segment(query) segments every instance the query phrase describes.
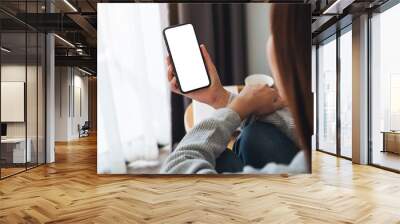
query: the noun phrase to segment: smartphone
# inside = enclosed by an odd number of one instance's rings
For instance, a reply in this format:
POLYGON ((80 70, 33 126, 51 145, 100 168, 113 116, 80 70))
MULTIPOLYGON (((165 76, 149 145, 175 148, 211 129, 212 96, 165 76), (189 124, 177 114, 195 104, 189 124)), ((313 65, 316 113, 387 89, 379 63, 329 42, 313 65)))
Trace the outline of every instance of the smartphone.
POLYGON ((186 93, 200 89, 210 87, 211 81, 203 59, 194 29, 193 24, 182 24, 180 25, 168 27, 163 30, 164 37, 174 70, 181 92, 186 93))

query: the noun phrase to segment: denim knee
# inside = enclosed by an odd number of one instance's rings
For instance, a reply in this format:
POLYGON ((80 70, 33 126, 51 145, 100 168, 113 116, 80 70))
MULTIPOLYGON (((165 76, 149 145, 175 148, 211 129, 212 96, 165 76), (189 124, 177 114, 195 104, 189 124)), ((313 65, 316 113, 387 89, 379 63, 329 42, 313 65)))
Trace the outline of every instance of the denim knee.
POLYGON ((240 136, 234 147, 235 152, 245 165, 250 165, 256 168, 262 168, 268 163, 273 162, 283 164, 289 164, 299 150, 294 142, 279 129, 275 125, 265 122, 255 121, 244 127, 240 136))

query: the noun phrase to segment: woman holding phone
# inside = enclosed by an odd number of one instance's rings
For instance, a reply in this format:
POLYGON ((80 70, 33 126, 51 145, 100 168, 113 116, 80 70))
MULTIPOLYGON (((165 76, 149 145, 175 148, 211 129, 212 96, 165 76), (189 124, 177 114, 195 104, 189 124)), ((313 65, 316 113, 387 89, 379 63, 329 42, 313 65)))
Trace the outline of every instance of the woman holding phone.
MULTIPOLYGON (((298 35, 305 32, 310 33, 309 11, 296 5, 284 5, 274 4, 271 9, 270 23, 271 35, 266 44, 268 60, 275 83, 276 89, 263 85, 245 86, 239 95, 235 96, 224 89, 219 79, 218 73, 205 46, 201 44, 201 49, 211 81, 210 87, 182 95, 207 104, 217 109, 212 117, 201 122, 188 132, 175 149, 168 157, 161 168, 161 173, 180 174, 212 174, 225 172, 234 173, 267 173, 271 174, 286 173, 305 173, 310 172, 310 158, 313 112, 311 88, 311 55, 310 42, 311 38, 308 34, 298 35), (246 123, 239 138, 235 143, 233 151, 225 149, 234 131, 243 123, 246 123)), ((181 94, 168 57, 168 78, 173 92, 181 94)))

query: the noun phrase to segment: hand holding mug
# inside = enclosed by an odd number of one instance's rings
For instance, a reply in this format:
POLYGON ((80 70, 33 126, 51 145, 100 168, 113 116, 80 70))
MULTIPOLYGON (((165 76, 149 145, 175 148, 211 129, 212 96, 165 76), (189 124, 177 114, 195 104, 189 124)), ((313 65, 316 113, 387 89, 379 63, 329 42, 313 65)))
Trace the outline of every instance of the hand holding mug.
POLYGON ((238 96, 228 105, 228 107, 238 113, 242 120, 246 118, 252 114, 259 115, 263 115, 270 114, 284 107, 283 101, 276 90, 266 85, 251 85, 245 86, 238 96))

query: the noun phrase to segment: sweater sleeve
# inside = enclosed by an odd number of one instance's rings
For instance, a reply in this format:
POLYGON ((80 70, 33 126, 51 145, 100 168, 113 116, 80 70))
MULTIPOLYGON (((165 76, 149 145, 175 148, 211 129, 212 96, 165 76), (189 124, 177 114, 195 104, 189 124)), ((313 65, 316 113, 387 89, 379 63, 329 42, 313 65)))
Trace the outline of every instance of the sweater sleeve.
POLYGON ((232 134, 240 124, 241 120, 238 114, 229 108, 224 108, 216 110, 213 116, 201 122, 188 132, 176 148, 167 158, 163 164, 160 172, 167 174, 216 174, 215 167, 216 158, 225 150, 232 134))

